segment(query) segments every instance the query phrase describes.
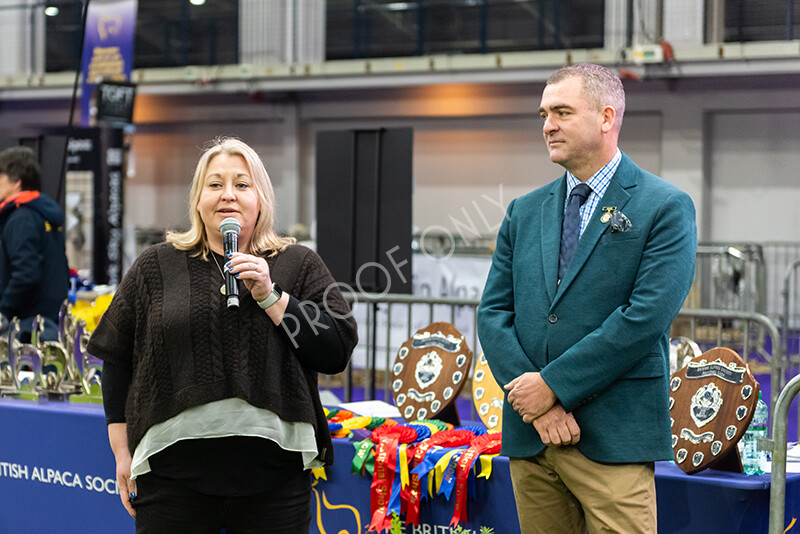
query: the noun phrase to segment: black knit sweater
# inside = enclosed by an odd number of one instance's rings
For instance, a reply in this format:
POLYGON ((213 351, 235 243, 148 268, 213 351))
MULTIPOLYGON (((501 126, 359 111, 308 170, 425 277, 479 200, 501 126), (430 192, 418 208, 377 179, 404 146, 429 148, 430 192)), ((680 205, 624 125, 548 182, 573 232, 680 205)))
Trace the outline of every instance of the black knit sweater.
POLYGON ((344 348, 344 356, 331 361, 319 357, 311 358, 293 349, 289 336, 279 330, 250 295, 243 283, 239 283, 240 305, 239 309, 228 309, 220 288, 222 277, 213 259, 206 261, 199 255, 177 250, 168 242, 148 248, 141 254, 124 278, 108 309, 90 339, 88 352, 104 360, 132 370, 132 381, 125 408, 129 448, 132 453, 148 429, 192 407, 227 398, 239 397, 254 406, 271 410, 285 422, 308 422, 315 428, 320 461, 332 464, 333 454, 329 432, 317 389, 317 372, 334 373, 343 371, 357 341, 356 324, 329 271, 316 253, 297 244, 267 260, 273 280, 300 301, 315 304, 329 313, 344 348))

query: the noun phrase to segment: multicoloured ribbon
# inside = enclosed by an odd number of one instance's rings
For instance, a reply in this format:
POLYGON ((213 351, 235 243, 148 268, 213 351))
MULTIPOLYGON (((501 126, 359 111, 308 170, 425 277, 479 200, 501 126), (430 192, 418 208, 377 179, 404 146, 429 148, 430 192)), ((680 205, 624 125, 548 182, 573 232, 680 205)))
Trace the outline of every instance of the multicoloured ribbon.
POLYGON ((494 454, 499 453, 502 442, 502 433, 493 433, 483 435, 475 438, 470 444, 469 448, 462 454, 458 461, 456 479, 456 499, 454 513, 450 523, 451 527, 456 526, 462 521, 467 521, 466 507, 467 503, 467 481, 473 464, 478 457, 482 454, 494 454))
POLYGON ((402 497, 407 504, 406 515, 406 524, 419 525, 419 508, 421 500, 421 482, 420 473, 413 471, 422 464, 428 452, 434 447, 454 447, 467 445, 474 438, 474 434, 461 430, 448 430, 438 432, 418 445, 412 460, 412 471, 409 485, 402 492, 402 497))

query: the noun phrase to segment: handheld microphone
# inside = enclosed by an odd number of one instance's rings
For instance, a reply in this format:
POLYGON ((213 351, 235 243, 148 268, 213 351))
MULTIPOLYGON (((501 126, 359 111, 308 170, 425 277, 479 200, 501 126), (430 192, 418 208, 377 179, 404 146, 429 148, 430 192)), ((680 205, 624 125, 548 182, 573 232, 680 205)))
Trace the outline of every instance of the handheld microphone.
MULTIPOLYGON (((226 259, 230 253, 238 252, 238 238, 241 228, 240 224, 235 218, 229 217, 222 221, 219 228, 223 238, 224 252, 226 259)), ((227 308, 238 308, 239 304, 238 287, 236 278, 229 271, 225 271, 225 287, 227 298, 227 308)))

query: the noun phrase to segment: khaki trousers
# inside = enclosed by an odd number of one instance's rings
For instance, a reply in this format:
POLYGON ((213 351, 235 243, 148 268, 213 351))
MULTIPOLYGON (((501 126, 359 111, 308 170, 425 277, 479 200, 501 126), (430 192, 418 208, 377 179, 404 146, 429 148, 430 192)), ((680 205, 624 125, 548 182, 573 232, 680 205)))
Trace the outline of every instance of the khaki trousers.
POLYGON ((657 532, 654 463, 626 464, 601 464, 588 459, 574 446, 549 446, 533 458, 510 458, 510 470, 522 534, 571 534, 600 533, 649 534, 657 532))

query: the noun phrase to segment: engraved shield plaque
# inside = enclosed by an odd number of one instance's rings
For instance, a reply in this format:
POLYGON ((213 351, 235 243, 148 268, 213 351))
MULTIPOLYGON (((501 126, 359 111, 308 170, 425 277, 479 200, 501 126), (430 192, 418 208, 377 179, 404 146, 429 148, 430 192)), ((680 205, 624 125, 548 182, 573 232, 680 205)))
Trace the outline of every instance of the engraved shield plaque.
POLYGON ((673 420, 672 442, 676 465, 690 475, 709 467, 721 467, 741 471, 741 463, 736 445, 748 427, 758 396, 759 384, 754 378, 747 365, 736 352, 728 348, 717 347, 691 359, 687 365, 672 375, 670 391, 670 415, 673 420))
POLYGON ((397 407, 406 421, 432 418, 454 402, 463 388, 472 362, 472 352, 467 345, 464 337, 451 323, 437 322, 419 330, 400 347, 391 370, 392 393, 397 407))
POLYGON ((485 357, 482 353, 476 363, 472 382, 474 406, 478 415, 489 431, 500 431, 502 427, 502 410, 504 398, 504 393, 502 387, 497 383, 492 374, 485 357))

